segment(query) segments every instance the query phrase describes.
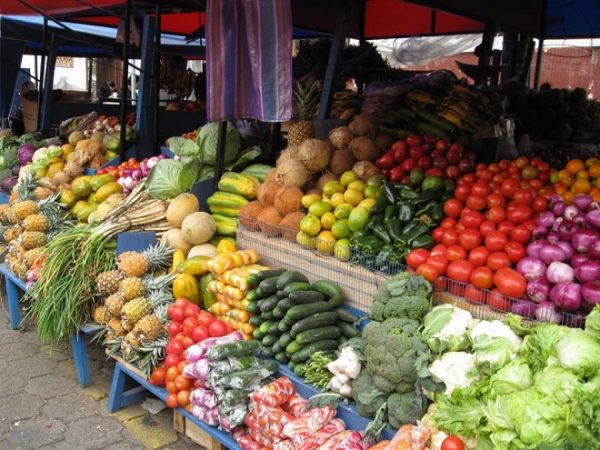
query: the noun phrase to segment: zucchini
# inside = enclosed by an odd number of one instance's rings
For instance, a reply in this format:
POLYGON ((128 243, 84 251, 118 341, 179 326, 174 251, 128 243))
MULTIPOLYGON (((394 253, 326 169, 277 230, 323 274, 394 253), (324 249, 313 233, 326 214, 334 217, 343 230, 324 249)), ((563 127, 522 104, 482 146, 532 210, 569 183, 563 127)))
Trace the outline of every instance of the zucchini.
POLYGON ((360 317, 352 313, 346 309, 342 307, 336 309, 339 315, 339 319, 344 322, 352 323, 354 324, 360 321, 361 319, 360 317))
POLYGON ((293 282, 308 282, 308 279, 302 273, 295 271, 287 270, 278 277, 277 282, 277 286, 276 284, 277 289, 282 290, 289 284, 293 282))
POLYGON ((247 292, 246 297, 246 299, 250 302, 254 302, 260 299, 260 297, 259 297, 256 289, 254 289, 247 292))
POLYGON ((287 346, 293 339, 289 333, 288 332, 284 332, 279 338, 278 342, 279 346, 285 349, 287 346))
POLYGON ((338 307, 342 304, 344 299, 344 295, 342 289, 336 284, 332 282, 325 280, 319 280, 311 285, 311 289, 315 291, 319 292, 329 298, 328 302, 334 307, 338 307))
POLYGON ((264 299, 259 302, 259 307, 261 311, 261 312, 265 312, 272 311, 276 306, 279 300, 276 295, 271 295, 271 296, 264 299))
POLYGON ((249 302, 246 307, 246 311, 252 314, 256 313, 260 311, 260 309, 258 306, 257 302, 252 301, 254 302, 249 302))
POLYGON ((264 297, 272 295, 276 293, 277 291, 276 283, 278 278, 272 277, 273 278, 268 278, 260 282, 260 283, 257 289, 257 292, 260 297, 264 297))
POLYGON ((294 354, 302 349, 302 347, 297 341, 293 340, 286 346, 285 351, 289 354, 294 354))
POLYGON ((314 342, 304 347, 299 351, 293 353, 291 359, 296 362, 303 362, 307 360, 312 354, 319 351, 323 351, 336 350, 338 347, 338 343, 336 340, 332 340, 331 339, 314 342))
POLYGON ((276 354, 281 352, 284 351, 278 343, 278 341, 274 341, 276 342, 271 346, 271 350, 276 354))
POLYGON ((301 332, 297 334, 295 340, 302 345, 306 345, 318 341, 328 339, 337 339, 341 335, 340 328, 334 325, 328 325, 322 327, 306 330, 301 332))
POLYGON ((291 300, 287 297, 286 298, 280 299, 279 303, 276 305, 284 311, 287 311, 293 304, 291 300))
POLYGON ((287 355, 285 351, 281 351, 283 352, 278 352, 275 356, 275 360, 279 362, 280 363, 284 364, 290 361, 290 359, 287 355))
POLYGON ((312 291, 303 290, 299 290, 289 293, 289 299, 295 304, 306 304, 320 302, 327 300, 324 295, 318 292, 312 291))
POLYGON ((278 306, 275 307, 272 312, 274 317, 277 319, 280 319, 284 317, 286 312, 282 309, 278 306))
POLYGON ((287 297, 287 293, 286 293, 282 290, 278 290, 276 293, 277 297, 280 299, 287 297))
POLYGON ((259 285, 261 281, 269 278, 276 277, 280 275, 286 271, 285 269, 273 269, 269 270, 265 270, 248 275, 247 281, 251 287, 255 287, 259 285))
POLYGON ((257 340, 261 340, 264 336, 264 335, 260 330, 259 328, 255 328, 252 334, 253 338, 257 340))
POLYGON ((317 302, 317 303, 297 305, 292 306, 287 312, 285 318, 286 322, 291 322, 292 324, 295 322, 313 314, 320 312, 330 311, 333 308, 329 302, 317 302))
POLYGON ((269 348, 278 340, 277 336, 269 334, 268 334, 262 338, 261 342, 264 347, 269 348))
POLYGON ((293 282, 289 284, 282 290, 287 294, 289 294, 292 292, 300 290, 309 290, 311 285, 307 282, 293 282))
POLYGON ((345 322, 340 322, 339 321, 338 326, 343 336, 349 339, 357 336, 360 335, 360 332, 356 326, 352 324, 345 322))
POLYGON ((261 319, 265 321, 274 321, 275 317, 273 315, 272 311, 269 311, 261 313, 261 319))
MULTIPOLYGON (((290 333, 292 337, 296 337, 300 333, 304 331, 319 328, 336 323, 338 320, 338 315, 336 311, 328 311, 326 312, 320 312, 307 317, 295 323, 291 328, 290 333)), ((334 337, 336 338, 340 335, 338 334, 334 337)))
POLYGON ((275 322, 272 321, 266 321, 262 323, 259 328, 260 332, 264 335, 268 334, 270 326, 275 322))
POLYGON ((259 327, 263 322, 263 320, 261 316, 259 315, 252 315, 249 320, 250 325, 254 326, 255 327, 259 327))
POLYGON ((289 331, 289 329, 292 327, 284 320, 286 319, 283 319, 279 321, 278 325, 278 329, 283 333, 289 331))
POLYGON ((268 332, 269 334, 278 336, 282 333, 278 328, 279 321, 274 321, 270 327, 268 332))
POLYGON ((305 369, 305 365, 301 363, 295 364, 293 371, 296 376, 298 376, 302 377, 304 374, 305 369))

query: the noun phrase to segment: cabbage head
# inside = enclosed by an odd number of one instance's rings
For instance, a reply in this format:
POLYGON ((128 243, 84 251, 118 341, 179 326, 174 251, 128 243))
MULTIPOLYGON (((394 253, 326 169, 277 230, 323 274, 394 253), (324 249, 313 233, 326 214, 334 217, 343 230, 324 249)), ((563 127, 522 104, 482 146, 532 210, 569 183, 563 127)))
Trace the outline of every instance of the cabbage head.
MULTIPOLYGON (((201 127, 199 131, 196 143, 200 151, 197 158, 200 163, 212 165, 216 164, 216 157, 218 144, 219 126, 219 122, 210 122, 201 127)), ((226 139, 224 161, 226 165, 236 158, 240 149, 240 136, 238 131, 231 122, 227 122, 226 139)), ((193 155, 181 155, 184 156, 195 156, 193 155)))
POLYGON ((573 330, 557 342, 556 347, 556 352, 558 360, 561 366, 573 372, 577 375, 584 377, 593 375, 600 370, 600 341, 594 337, 582 330, 573 330))
POLYGON ((169 200, 184 192, 188 192, 196 182, 198 177, 198 171, 197 164, 191 162, 186 164, 180 161, 168 159, 161 159, 153 168, 146 182, 145 187, 151 196, 163 200, 169 200))

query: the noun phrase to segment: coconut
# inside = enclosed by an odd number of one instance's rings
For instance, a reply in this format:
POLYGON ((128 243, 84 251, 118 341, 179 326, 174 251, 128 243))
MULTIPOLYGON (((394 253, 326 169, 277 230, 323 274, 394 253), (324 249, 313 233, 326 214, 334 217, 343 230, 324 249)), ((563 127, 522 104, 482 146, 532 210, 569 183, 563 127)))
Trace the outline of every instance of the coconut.
POLYGON ((355 116, 351 123, 348 126, 348 127, 354 136, 366 136, 372 139, 376 138, 377 132, 377 122, 374 116, 367 114, 361 114, 356 116, 355 116))
POLYGON ((300 221, 304 218, 305 214, 300 211, 296 211, 288 214, 283 218, 279 225, 281 229, 282 237, 288 240, 295 242, 296 240, 296 236, 300 228, 300 221))
POLYGON ((386 134, 381 133, 377 135, 375 139, 375 143, 379 149, 383 152, 389 150, 392 146, 394 142, 394 139, 390 136, 386 134))
POLYGON ((325 185, 326 184, 331 181, 336 181, 338 180, 336 176, 332 173, 330 172, 326 172, 320 176, 317 182, 317 189, 322 192, 325 185))
POLYGON ((352 153, 357 161, 374 161, 380 156, 381 152, 373 140, 368 137, 364 136, 360 136, 355 138, 351 141, 349 145, 349 149, 352 153))
POLYGON ((355 162, 353 154, 349 150, 345 149, 343 150, 336 150, 333 154, 329 164, 331 172, 335 175, 338 176, 351 169, 355 162))
POLYGON ((303 163, 308 170, 314 173, 318 172, 326 168, 329 163, 331 156, 331 148, 329 142, 318 139, 307 139, 300 144, 297 155, 297 159, 303 162, 303 163))
POLYGON ((355 163, 352 169, 359 177, 363 182, 367 182, 370 177, 379 175, 380 173, 378 168, 372 163, 368 161, 360 161, 355 163))
POLYGON ((339 115, 339 119, 341 120, 348 121, 352 119, 359 112, 358 109, 354 108, 347 108, 339 115))
POLYGON ((311 174, 301 161, 295 159, 291 159, 279 165, 278 163, 277 174, 277 180, 280 184, 299 187, 303 186, 309 181, 311 174))
POLYGON ((259 186, 257 192, 257 197, 262 207, 266 207, 273 206, 276 192, 281 186, 275 181, 268 180, 270 181, 264 180, 266 181, 259 186))
POLYGON ((278 189, 275 195, 274 205, 281 215, 284 216, 288 214, 299 210, 302 206, 301 201, 303 194, 302 190, 294 186, 283 186, 278 189))
POLYGON ((75 161, 70 161, 65 164, 65 165, 64 169, 63 169, 66 174, 73 178, 77 177, 83 173, 83 169, 82 166, 75 161))
POLYGON ((283 218, 275 207, 270 207, 262 210, 258 217, 258 225, 261 231, 266 234, 270 236, 279 236, 279 224, 283 218))
POLYGON ((263 210, 263 208, 259 202, 260 201, 253 201, 248 203, 240 209, 239 216, 239 220, 242 225, 247 228, 255 231, 259 229, 257 221, 257 218, 263 210))
POLYGON ((278 167, 283 164, 284 164, 288 161, 294 159, 296 159, 294 155, 290 152, 286 150, 282 152, 281 153, 276 162, 276 166, 278 167))
POLYGON ((276 168, 272 168, 266 174, 264 182, 271 181, 276 181, 277 179, 277 170, 276 168))
POLYGON ((339 127, 334 129, 330 132, 328 136, 331 143, 335 148, 339 150, 346 149, 349 143, 353 137, 352 133, 348 127, 339 127))
POLYGON ((68 174, 64 171, 59 171, 54 174, 54 175, 52 179, 52 183, 56 186, 59 186, 63 184, 67 184, 70 182, 70 178, 68 174))

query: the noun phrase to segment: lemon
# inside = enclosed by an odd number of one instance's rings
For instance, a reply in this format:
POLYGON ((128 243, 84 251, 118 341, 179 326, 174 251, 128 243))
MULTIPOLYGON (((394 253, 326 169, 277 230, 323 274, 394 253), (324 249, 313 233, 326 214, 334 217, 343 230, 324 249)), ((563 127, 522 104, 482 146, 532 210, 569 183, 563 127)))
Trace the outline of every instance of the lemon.
POLYGON ((366 189, 367 185, 363 182, 359 180, 357 180, 352 182, 346 187, 349 188, 356 189, 362 192, 366 189))
POLYGON ((334 248, 334 254, 336 258, 342 261, 348 261, 350 258, 350 248, 348 239, 340 239, 335 243, 334 248))
POLYGON ((323 188, 323 194, 328 197, 330 197, 337 192, 342 192, 344 191, 344 187, 340 182, 333 180, 326 183, 323 188))
POLYGON ((363 193, 359 190, 351 188, 348 188, 344 193, 344 197, 345 201, 353 206, 355 206, 359 204, 364 198, 364 197, 363 193))
POLYGON ((370 212, 372 207, 373 207, 376 202, 376 200, 372 198, 366 198, 359 202, 360 203, 356 206, 361 206, 365 208, 370 212))
POLYGON ((321 200, 321 196, 318 194, 309 194, 302 196, 301 201, 302 206, 306 209, 307 209, 314 203, 321 200))
POLYGON ((311 214, 308 214, 301 220, 300 225, 300 230, 307 234, 311 236, 316 236, 321 229, 321 223, 319 218, 311 214))
POLYGON ((331 204, 334 208, 345 202, 343 193, 337 192, 331 196, 330 202, 331 204))
POLYGON ((322 215, 321 218, 321 224, 322 228, 326 230, 330 230, 337 220, 335 216, 332 212, 328 212, 322 215))
POLYGON ((346 238, 349 236, 350 232, 347 219, 343 219, 336 221, 331 228, 331 231, 335 238, 339 239, 346 238))
POLYGON ((336 240, 333 234, 329 231, 323 231, 318 234, 315 240, 315 248, 319 251, 326 254, 333 254, 334 247, 336 240))
POLYGON ((334 213, 335 217, 338 219, 347 219, 352 211, 353 207, 351 204, 347 203, 342 203, 335 208, 334 213))
POLYGON ((331 212, 333 209, 332 205, 327 201, 323 200, 316 202, 311 205, 308 210, 309 214, 313 215, 319 218, 324 214, 327 212, 331 212))
POLYGON ((347 186, 354 181, 360 180, 357 174, 351 170, 349 171, 344 172, 340 178, 340 182, 343 186, 347 186))
POLYGON ((296 239, 297 243, 307 248, 314 248, 315 246, 315 238, 300 230, 297 234, 296 239))

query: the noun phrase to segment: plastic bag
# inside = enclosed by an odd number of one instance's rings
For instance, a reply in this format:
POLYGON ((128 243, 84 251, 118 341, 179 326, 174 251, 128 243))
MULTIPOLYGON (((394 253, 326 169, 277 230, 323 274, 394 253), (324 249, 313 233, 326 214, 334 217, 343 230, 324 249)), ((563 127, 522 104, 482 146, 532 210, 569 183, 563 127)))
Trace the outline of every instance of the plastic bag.
POLYGON ((206 357, 212 360, 222 360, 231 357, 240 357, 250 355, 254 355, 260 351, 261 347, 260 341, 252 340, 235 340, 237 341, 226 343, 219 343, 219 345, 211 346, 206 353, 206 357))
POLYGON ((202 406, 208 409, 214 408, 218 406, 219 402, 216 394, 212 390, 200 387, 193 390, 190 394, 190 404, 195 405, 202 406))
POLYGON ((284 430, 284 435, 290 437, 303 433, 313 433, 317 431, 325 424, 332 420, 335 416, 336 410, 328 406, 313 408, 303 413, 297 418, 285 425, 284 430))
POLYGON ((244 336, 239 331, 235 331, 225 336, 212 338, 208 338, 200 342, 189 347, 186 351, 186 359, 190 362, 195 362, 199 360, 205 356, 207 352, 212 346, 224 344, 231 343, 242 340, 244 336))
POLYGON ((278 369, 278 363, 274 361, 264 361, 258 366, 253 366, 247 369, 222 376, 210 374, 208 380, 209 387, 220 387, 232 389, 245 389, 262 379, 269 377, 274 372, 278 369))
POLYGON ((295 450, 314 450, 324 443, 333 436, 347 429, 346 428, 345 423, 340 419, 333 419, 327 423, 315 433, 310 433, 308 432, 289 437, 294 445, 295 450))
POLYGON ((297 450, 297 449, 294 445, 291 440, 287 439, 278 442, 274 444, 273 449, 274 450, 297 450))
POLYGON ((248 428, 249 433, 253 439, 265 446, 272 447, 274 443, 283 439, 282 435, 284 426, 294 419, 292 416, 281 409, 282 408, 268 406, 263 404, 256 404, 255 409, 250 411, 246 417, 245 423, 248 428))
POLYGON ((321 450, 368 450, 368 446, 363 441, 361 432, 350 430, 345 430, 331 437, 323 444, 316 449, 321 450))
POLYGON ((219 414, 217 408, 207 408, 197 405, 193 405, 191 409, 191 413, 195 417, 211 426, 215 426, 219 424, 219 414))
POLYGON ((293 417, 298 417, 307 410, 308 400, 305 399, 297 394, 293 394, 288 400, 284 406, 284 410, 290 413, 293 417))
POLYGON ((251 397, 252 402, 272 406, 279 406, 284 404, 289 401, 291 397, 295 394, 295 388, 292 382, 286 377, 280 377, 274 381, 253 392, 250 397, 251 397))
POLYGON ((236 441, 242 450, 262 450, 263 446, 254 440, 251 436, 247 434, 243 434, 236 439, 236 441))
POLYGON ((248 412, 247 405, 243 404, 239 404, 231 408, 225 407, 224 408, 221 404, 218 408, 219 418, 219 427, 225 431, 229 432, 243 424, 245 419, 248 412))
POLYGON ((252 366, 256 366, 260 365, 260 360, 254 356, 250 355, 251 356, 234 357, 230 357, 223 360, 214 361, 210 362, 209 366, 211 373, 222 375, 227 375, 237 371, 243 370, 248 368, 252 366))
POLYGON ((200 360, 188 364, 184 367, 183 371, 183 375, 186 377, 199 380, 203 385, 210 374, 209 360, 205 358, 201 358, 200 360))

